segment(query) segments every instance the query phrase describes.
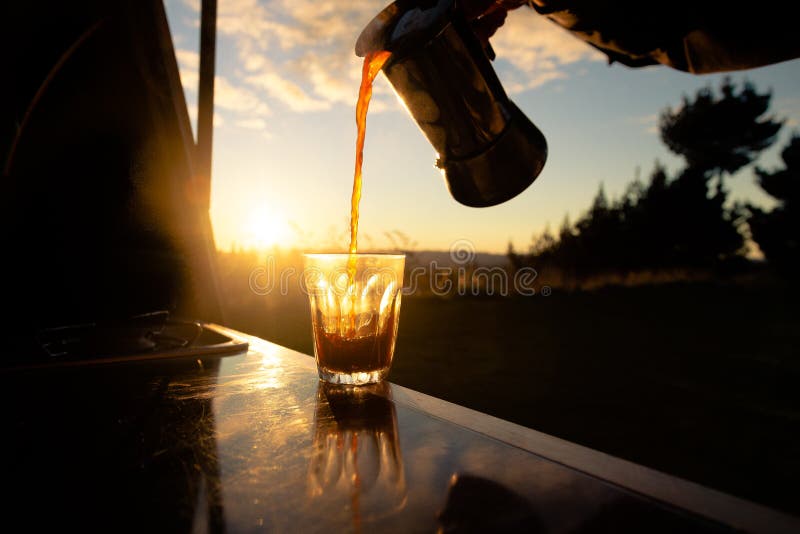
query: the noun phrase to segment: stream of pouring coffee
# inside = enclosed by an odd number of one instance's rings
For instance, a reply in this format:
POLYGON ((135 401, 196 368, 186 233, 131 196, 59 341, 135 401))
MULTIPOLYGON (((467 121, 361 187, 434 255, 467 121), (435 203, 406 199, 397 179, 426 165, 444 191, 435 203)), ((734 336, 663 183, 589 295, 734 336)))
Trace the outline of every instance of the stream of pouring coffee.
MULTIPOLYGON (((350 239, 348 267, 348 284, 350 288, 355 288, 356 255, 357 249, 357 237, 359 217, 359 204, 361 196, 363 152, 365 138, 367 113, 372 94, 372 88, 373 82, 378 73, 390 56, 390 52, 386 51, 371 52, 365 56, 362 71, 362 76, 356 109, 357 134, 354 179, 351 202, 350 239)), ((355 307, 351 305, 349 316, 351 333, 355 330, 355 307)), ((351 293, 351 303, 354 303, 355 294, 351 293)))
MULTIPOLYGON (((372 93, 373 82, 378 73, 390 56, 390 51, 379 51, 367 54, 364 59, 361 82, 356 109, 357 136, 354 179, 351 203, 350 240, 349 254, 357 253, 357 236, 359 216, 359 204, 361 196, 363 151, 366 127, 366 117, 372 93)), ((355 258, 351 257, 351 263, 354 263, 355 258)))
MULTIPOLYGON (((357 138, 353 188, 351 202, 350 238, 348 269, 350 287, 354 287, 355 267, 355 256, 357 249, 357 237, 359 217, 359 205, 361 196, 363 153, 366 129, 366 121, 367 113, 372 94, 372 85, 378 73, 391 55, 387 50, 370 53, 365 56, 362 71, 362 76, 356 109, 357 138)), ((356 470, 353 480, 353 490, 351 506, 353 511, 354 527, 356 532, 361 532, 361 521, 359 499, 361 488, 361 482, 357 462, 358 449, 357 434, 353 433, 351 444, 356 470)), ((355 308, 351 305, 350 312, 350 325, 351 331, 355 331, 355 308)))

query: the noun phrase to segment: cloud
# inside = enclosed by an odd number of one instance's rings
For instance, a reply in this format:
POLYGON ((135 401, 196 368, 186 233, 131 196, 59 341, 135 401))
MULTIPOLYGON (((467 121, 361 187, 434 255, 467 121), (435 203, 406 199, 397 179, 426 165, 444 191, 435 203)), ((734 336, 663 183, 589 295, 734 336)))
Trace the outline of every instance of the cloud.
POLYGON ((183 49, 176 49, 175 51, 176 57, 180 67, 193 70, 198 70, 199 66, 199 54, 195 51, 183 49))
MULTIPOLYGON (((228 0, 219 4, 217 25, 218 31, 218 51, 232 46, 233 54, 219 55, 229 61, 232 56, 238 62, 225 70, 236 72, 236 77, 230 77, 231 85, 221 89, 232 93, 238 88, 239 104, 226 97, 220 98, 220 107, 226 102, 230 111, 241 111, 242 106, 251 109, 269 109, 267 103, 296 112, 323 111, 338 105, 354 106, 360 79, 361 61, 354 53, 355 42, 362 29, 388 4, 387 0, 355 0, 348 2, 309 0, 228 0), (260 99, 263 107, 256 105, 252 98, 260 99)), ((495 63, 509 93, 519 93, 568 76, 566 65, 586 60, 605 60, 603 55, 529 8, 523 7, 509 13, 505 24, 491 40, 499 61, 495 63)), ((395 96, 386 84, 377 84, 373 97, 372 111, 399 109, 395 96)), ((197 55, 181 50, 180 61, 183 80, 196 81, 197 55)), ((191 9, 197 10, 197 0, 184 0, 191 9)))
POLYGON ((491 40, 492 46, 498 58, 511 67, 504 69, 503 77, 509 79, 507 90, 511 93, 517 93, 538 87, 550 81, 568 77, 564 66, 582 61, 605 61, 605 56, 601 53, 554 23, 530 9, 523 7, 509 13, 504 26, 500 28, 491 40))
POLYGON ((245 129, 257 132, 266 140, 271 140, 274 136, 268 130, 266 120, 259 118, 253 118, 249 119, 243 119, 235 122, 235 126, 245 129))
POLYGON ((800 126, 800 98, 794 97, 784 97, 782 98, 776 98, 773 102, 771 108, 771 113, 775 115, 778 119, 786 119, 785 125, 789 128, 796 129, 800 126))
MULTIPOLYGON (((226 123, 224 112, 231 117, 239 126, 266 131, 266 123, 260 118, 271 115, 271 111, 267 103, 254 92, 241 84, 234 84, 228 78, 221 76, 215 76, 214 99, 215 105, 214 124, 218 127, 226 123)), ((196 94, 198 86, 199 53, 190 50, 176 49, 175 53, 179 65, 181 81, 185 91, 196 94)), ((197 119, 197 109, 195 104, 189 106, 190 117, 194 123, 197 119)))
POLYGON ((236 121, 236 126, 247 129, 260 130, 266 130, 267 126, 266 121, 260 118, 255 118, 251 119, 247 119, 236 121))
POLYGON ((644 132, 655 135, 659 133, 658 124, 659 117, 658 114, 649 114, 649 115, 630 117, 627 118, 626 122, 640 126, 644 132))
POLYGON ((269 106, 252 91, 244 86, 232 84, 225 78, 218 75, 215 79, 214 99, 215 107, 225 110, 259 117, 269 116, 271 113, 269 106))
MULTIPOLYGON (((198 110, 196 106, 187 106, 188 114, 193 124, 193 129, 198 119, 198 110)), ((225 120, 223 116, 215 111, 213 118, 214 124, 215 127, 219 127, 225 124, 225 120)))
MULTIPOLYGON (((354 55, 355 40, 363 28, 386 4, 386 0, 366 0, 342 3, 313 0, 229 0, 221 4, 218 16, 218 33, 233 42, 242 74, 238 81, 266 99, 295 112, 323 111, 339 104, 354 106, 360 79, 361 59, 354 55)), ((374 112, 397 108, 392 92, 376 88, 372 107, 374 112)))
POLYGON ((176 49, 175 52, 178 63, 180 76, 182 85, 185 91, 196 93, 198 86, 199 76, 198 72, 199 66, 199 54, 193 51, 182 49, 176 49))
POLYGON ((290 109, 294 111, 316 111, 330 109, 330 101, 315 98, 307 93, 298 85, 274 72, 265 71, 259 74, 246 77, 245 81, 250 84, 266 91, 269 95, 283 103, 290 109))

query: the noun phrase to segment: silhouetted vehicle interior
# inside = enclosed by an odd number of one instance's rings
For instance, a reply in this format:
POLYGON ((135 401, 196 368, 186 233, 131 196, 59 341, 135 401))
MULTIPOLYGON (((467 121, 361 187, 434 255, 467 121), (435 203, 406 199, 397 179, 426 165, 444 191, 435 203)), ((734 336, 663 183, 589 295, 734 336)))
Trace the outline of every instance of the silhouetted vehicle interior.
MULTIPOLYGON (((37 4, 17 2, 4 6, 3 37, 5 54, 9 57, 0 138, 5 189, 2 213, 3 274, 15 350, 5 354, 4 363, 57 361, 71 358, 154 353, 229 342, 201 328, 202 321, 222 321, 215 279, 215 251, 209 216, 210 138, 195 144, 163 4, 153 1, 47 3, 45 17, 37 4)), ((210 123, 204 130, 210 137, 210 123)))

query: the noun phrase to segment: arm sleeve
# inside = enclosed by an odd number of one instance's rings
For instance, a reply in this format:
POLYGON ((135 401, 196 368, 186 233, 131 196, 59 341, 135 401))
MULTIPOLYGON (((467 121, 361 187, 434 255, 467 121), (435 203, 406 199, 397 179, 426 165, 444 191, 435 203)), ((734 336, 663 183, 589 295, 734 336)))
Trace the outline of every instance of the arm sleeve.
POLYGON ((617 62, 633 67, 662 64, 680 70, 697 74, 748 69, 780 62, 800 57, 800 41, 792 2, 770 1, 743 3, 714 0, 679 0, 655 2, 627 0, 530 0, 530 5, 538 12, 606 54, 610 62, 617 62))

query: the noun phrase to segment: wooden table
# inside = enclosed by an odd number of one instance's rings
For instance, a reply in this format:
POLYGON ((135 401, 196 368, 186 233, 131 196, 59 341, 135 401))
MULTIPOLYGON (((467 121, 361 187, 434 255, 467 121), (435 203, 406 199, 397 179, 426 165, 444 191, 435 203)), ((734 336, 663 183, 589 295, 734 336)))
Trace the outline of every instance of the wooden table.
POLYGON ((551 533, 628 532, 800 532, 800 520, 667 475, 388 383, 359 388, 331 387, 318 382, 313 358, 218 326, 217 331, 249 341, 249 350, 236 354, 85 363, 76 365, 5 369, 2 396, 6 422, 3 443, 6 524, 22 524, 20 531, 113 532, 546 532, 551 533))

